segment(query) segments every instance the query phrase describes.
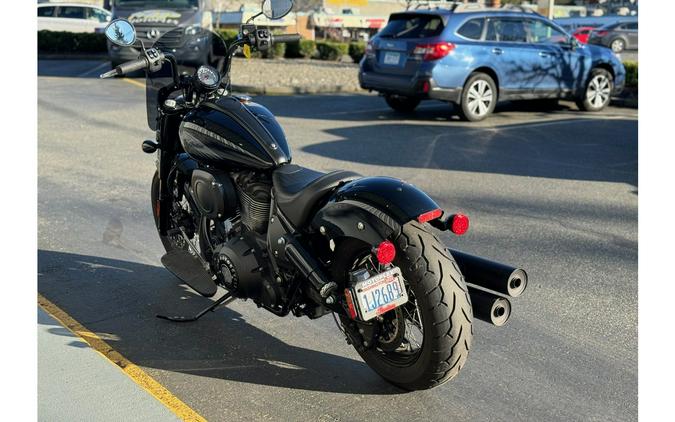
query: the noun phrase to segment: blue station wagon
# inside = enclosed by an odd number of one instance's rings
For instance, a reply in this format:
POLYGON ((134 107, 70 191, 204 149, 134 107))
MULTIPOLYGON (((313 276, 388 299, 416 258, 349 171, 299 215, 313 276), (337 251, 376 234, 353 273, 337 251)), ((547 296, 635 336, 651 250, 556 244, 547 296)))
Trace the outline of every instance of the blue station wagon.
POLYGON ((625 81, 625 69, 610 49, 594 45, 583 45, 551 21, 536 13, 498 9, 460 12, 443 9, 429 9, 391 14, 388 24, 367 44, 366 53, 360 63, 359 81, 362 88, 382 93, 390 107, 401 112, 413 111, 422 100, 433 99, 458 104, 462 118, 472 121, 482 120, 492 113, 497 101, 523 99, 572 99, 583 111, 600 111, 609 103, 610 97, 622 91, 625 81))

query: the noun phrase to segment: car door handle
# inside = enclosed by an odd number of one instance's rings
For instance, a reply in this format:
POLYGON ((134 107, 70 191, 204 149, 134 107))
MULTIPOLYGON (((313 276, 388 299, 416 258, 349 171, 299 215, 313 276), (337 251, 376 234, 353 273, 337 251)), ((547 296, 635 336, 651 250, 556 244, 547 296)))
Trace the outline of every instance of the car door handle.
POLYGON ((500 55, 504 52, 503 51, 501 48, 493 48, 492 51, 493 54, 500 55))
POLYGON ((540 51, 539 53, 538 53, 540 57, 545 58, 551 57, 551 55, 549 53, 540 51))

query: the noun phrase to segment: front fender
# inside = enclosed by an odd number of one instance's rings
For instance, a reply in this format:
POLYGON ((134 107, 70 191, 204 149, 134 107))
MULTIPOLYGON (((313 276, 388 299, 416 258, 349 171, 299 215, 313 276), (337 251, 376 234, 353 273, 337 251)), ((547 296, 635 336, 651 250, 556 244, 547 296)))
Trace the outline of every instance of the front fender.
POLYGON ((413 185, 398 179, 387 177, 366 177, 348 183, 342 186, 334 193, 329 201, 314 217, 311 224, 312 228, 333 238, 342 237, 354 237, 372 245, 377 245, 384 239, 389 238, 392 233, 399 231, 401 226, 417 218, 422 214, 440 208, 428 195, 413 185))

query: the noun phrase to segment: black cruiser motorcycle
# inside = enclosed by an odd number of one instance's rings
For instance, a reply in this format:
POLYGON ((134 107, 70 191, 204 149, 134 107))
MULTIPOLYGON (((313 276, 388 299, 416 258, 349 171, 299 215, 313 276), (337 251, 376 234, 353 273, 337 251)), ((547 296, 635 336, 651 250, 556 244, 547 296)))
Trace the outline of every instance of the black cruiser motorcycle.
MULTIPOLYGON (((157 170, 152 181, 151 199, 156 228, 167 253, 161 259, 167 269, 203 296, 212 297, 219 286, 227 292, 206 309, 191 317, 159 316, 175 322, 195 321, 208 312, 235 299, 246 299, 279 316, 306 316, 312 319, 332 313, 347 342, 353 345, 365 362, 386 380, 407 390, 428 389, 452 379, 465 364, 472 344, 474 316, 500 327, 508 320, 512 306, 506 296, 518 297, 526 287, 527 277, 523 270, 448 249, 435 234, 435 230, 464 234, 470 225, 467 216, 445 212, 426 194, 409 183, 390 177, 362 177, 348 170, 323 173, 291 163, 291 150, 279 123, 266 107, 231 92, 229 74, 231 59, 236 52, 265 51, 275 43, 299 41, 299 35, 277 35, 252 23, 242 25, 238 39, 228 46, 216 32, 190 29, 196 46, 201 36, 213 39, 209 61, 192 73, 179 73, 179 63, 190 60, 174 53, 191 50, 175 43, 191 43, 181 28, 172 28, 158 38, 151 48, 136 38, 134 26, 122 19, 113 21, 105 30, 110 42, 137 51, 138 58, 115 67, 100 77, 120 76, 139 70, 147 71, 147 119, 157 138, 141 143, 144 153, 157 153, 157 170)), ((271 20, 281 18, 292 10, 292 0, 264 0, 260 14, 271 20)))

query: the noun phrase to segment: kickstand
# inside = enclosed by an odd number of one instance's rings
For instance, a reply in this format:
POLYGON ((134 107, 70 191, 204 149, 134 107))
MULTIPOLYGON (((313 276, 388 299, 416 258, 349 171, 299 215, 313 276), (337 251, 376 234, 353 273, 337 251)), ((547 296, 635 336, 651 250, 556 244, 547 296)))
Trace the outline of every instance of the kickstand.
POLYGON ((196 321, 210 311, 214 311, 219 305, 223 304, 227 304, 236 299, 230 293, 226 293, 221 297, 210 305, 195 315, 190 317, 182 316, 168 316, 157 314, 156 317, 162 319, 168 320, 174 322, 192 322, 196 321))

